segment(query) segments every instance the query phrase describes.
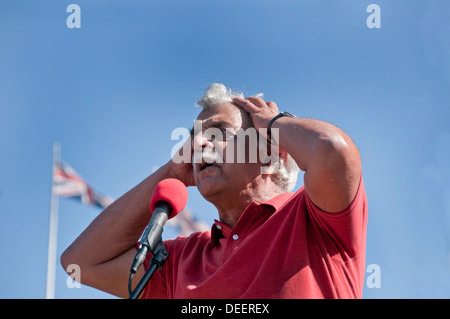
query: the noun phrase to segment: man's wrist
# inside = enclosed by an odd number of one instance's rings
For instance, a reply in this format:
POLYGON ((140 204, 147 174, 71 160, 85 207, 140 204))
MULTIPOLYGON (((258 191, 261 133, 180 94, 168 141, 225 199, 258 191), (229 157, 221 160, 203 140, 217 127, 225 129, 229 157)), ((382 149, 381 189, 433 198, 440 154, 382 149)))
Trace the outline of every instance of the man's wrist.
MULTIPOLYGON (((283 117, 288 116, 286 117, 296 118, 296 116, 290 113, 285 111, 286 112, 280 112, 279 114, 272 118, 272 119, 269 123, 267 129, 267 139, 269 143, 273 143, 272 139, 272 134, 271 130, 274 122, 280 118, 283 117)), ((275 145, 276 143, 276 142, 274 143, 275 145)))
POLYGON ((167 178, 172 178, 177 179, 184 183, 187 186, 194 186, 195 184, 191 171, 186 171, 186 170, 188 166, 193 164, 185 163, 180 164, 176 163, 171 159, 163 166, 163 173, 165 177, 162 179, 167 178), (182 165, 189 165, 187 166, 180 166, 182 165))
POLYGON ((172 178, 179 179, 179 177, 174 168, 173 165, 175 165, 171 158, 162 168, 164 173, 163 173, 166 177, 164 178, 172 178))

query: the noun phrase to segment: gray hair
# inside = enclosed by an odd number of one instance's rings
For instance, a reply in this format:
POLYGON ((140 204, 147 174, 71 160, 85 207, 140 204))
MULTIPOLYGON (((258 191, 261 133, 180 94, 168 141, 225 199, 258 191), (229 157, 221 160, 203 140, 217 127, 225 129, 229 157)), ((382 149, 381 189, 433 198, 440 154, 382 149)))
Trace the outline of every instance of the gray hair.
POLYGON ((232 103, 232 98, 237 97, 244 98, 244 94, 240 92, 236 92, 231 90, 221 83, 212 83, 207 89, 203 97, 197 101, 197 106, 204 108, 202 109, 207 109, 227 103, 232 103))
MULTIPOLYGON (((197 101, 197 105, 203 109, 209 109, 227 103, 232 103, 232 99, 235 97, 245 98, 243 92, 236 92, 228 88, 223 83, 212 83, 207 89, 203 97, 202 97, 197 101)), ((271 177, 276 184, 281 188, 283 192, 287 192, 292 191, 296 184, 299 168, 293 158, 288 154, 286 162, 283 158, 279 158, 279 163, 271 164, 279 166, 275 173, 271 174, 271 177)), ((263 94, 258 94, 254 96, 263 98, 263 94)))

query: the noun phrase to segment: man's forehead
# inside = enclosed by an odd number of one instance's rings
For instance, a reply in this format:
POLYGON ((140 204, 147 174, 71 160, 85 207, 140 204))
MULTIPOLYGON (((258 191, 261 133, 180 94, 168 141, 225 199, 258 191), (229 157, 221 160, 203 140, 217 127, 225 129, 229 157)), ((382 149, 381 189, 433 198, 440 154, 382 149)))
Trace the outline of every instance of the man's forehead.
POLYGON ((221 126, 231 126, 235 127, 237 126, 241 127, 243 122, 246 121, 245 117, 248 116, 249 118, 249 114, 239 107, 235 105, 230 103, 226 103, 221 105, 205 109, 201 111, 197 118, 197 121, 202 121, 205 125, 212 126, 220 125, 221 126))

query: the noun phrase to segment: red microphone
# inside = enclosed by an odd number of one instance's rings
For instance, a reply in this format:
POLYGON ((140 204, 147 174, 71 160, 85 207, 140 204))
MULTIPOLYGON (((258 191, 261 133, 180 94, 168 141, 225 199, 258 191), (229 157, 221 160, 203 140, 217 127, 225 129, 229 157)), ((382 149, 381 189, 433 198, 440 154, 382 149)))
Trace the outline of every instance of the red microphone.
POLYGON ((130 270, 131 273, 135 273, 142 264, 149 250, 155 255, 156 253, 154 250, 158 245, 161 240, 161 235, 163 231, 163 227, 167 220, 174 217, 183 210, 186 205, 188 198, 188 192, 186 186, 180 181, 176 179, 170 178, 162 181, 156 186, 153 192, 149 207, 152 214, 150 221, 141 238, 139 249, 136 255, 130 270))
POLYGON ((155 188, 153 192, 149 207, 151 212, 154 212, 157 207, 163 203, 169 206, 170 212, 168 219, 175 217, 178 213, 182 211, 186 205, 188 198, 188 192, 186 187, 181 181, 172 178, 168 178, 160 182, 155 188))

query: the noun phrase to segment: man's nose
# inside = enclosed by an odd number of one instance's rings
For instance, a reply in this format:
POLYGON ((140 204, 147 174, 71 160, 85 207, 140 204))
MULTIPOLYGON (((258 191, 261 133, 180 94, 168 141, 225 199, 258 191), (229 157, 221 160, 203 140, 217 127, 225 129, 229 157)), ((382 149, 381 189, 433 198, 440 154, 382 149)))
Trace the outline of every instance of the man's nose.
POLYGON ((192 146, 194 151, 202 151, 205 147, 214 148, 214 143, 213 145, 212 139, 206 137, 204 133, 202 131, 195 136, 194 137, 192 141, 193 145, 192 146))

